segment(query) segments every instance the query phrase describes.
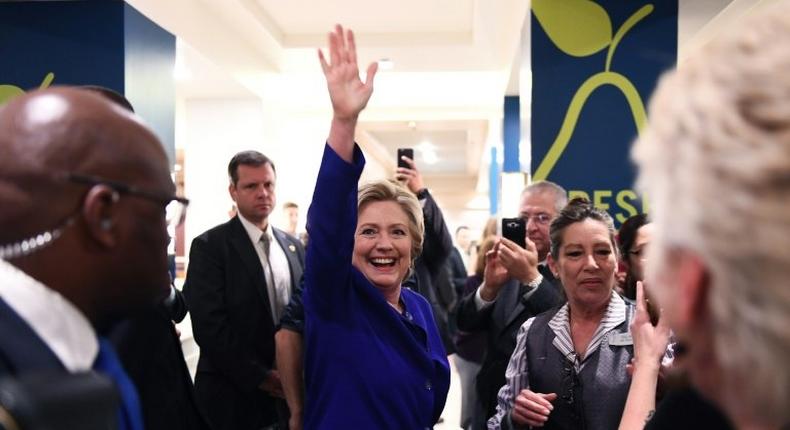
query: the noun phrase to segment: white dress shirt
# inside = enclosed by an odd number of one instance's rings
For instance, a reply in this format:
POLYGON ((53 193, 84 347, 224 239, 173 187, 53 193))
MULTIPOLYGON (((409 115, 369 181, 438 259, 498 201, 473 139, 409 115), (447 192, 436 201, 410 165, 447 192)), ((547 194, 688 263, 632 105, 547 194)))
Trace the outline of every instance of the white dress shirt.
POLYGON ((67 370, 71 372, 90 370, 97 356, 99 347, 95 331, 85 316, 70 302, 60 294, 34 279, 4 260, 0 260, 0 296, 33 330, 55 354, 67 370))
POLYGON ((239 213, 239 218, 249 236, 261 263, 266 281, 271 310, 275 324, 277 324, 285 306, 289 303, 291 292, 291 282, 290 269, 286 254, 273 234, 271 224, 267 225, 266 229, 262 230, 239 213), (266 254, 261 238, 264 234, 268 236, 270 243, 269 255, 267 264, 266 254))

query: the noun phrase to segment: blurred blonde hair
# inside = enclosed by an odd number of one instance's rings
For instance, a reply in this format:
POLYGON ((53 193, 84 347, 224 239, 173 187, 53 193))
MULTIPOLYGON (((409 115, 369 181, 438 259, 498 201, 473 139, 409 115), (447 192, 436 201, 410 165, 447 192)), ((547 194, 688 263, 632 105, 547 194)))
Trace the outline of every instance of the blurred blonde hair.
POLYGON ((481 237, 481 243, 490 236, 497 236, 497 217, 490 217, 487 221, 482 232, 481 237))
POLYGON ((496 236, 490 235, 483 240, 476 255, 476 259, 474 271, 475 275, 483 276, 485 268, 485 257, 487 252, 491 250, 494 246, 496 240, 496 236))
POLYGON ((724 373, 723 389, 730 396, 735 392, 741 404, 728 406, 757 419, 780 425, 790 422, 790 366, 786 365, 790 351, 790 154, 790 8, 786 5, 747 19, 734 31, 689 57, 679 70, 664 76, 650 106, 650 125, 633 148, 633 157, 640 167, 639 184, 651 199, 651 217, 655 222, 656 235, 648 266, 651 276, 665 269, 663 255, 674 247, 689 249, 701 256, 711 275, 708 301, 715 352, 724 373))

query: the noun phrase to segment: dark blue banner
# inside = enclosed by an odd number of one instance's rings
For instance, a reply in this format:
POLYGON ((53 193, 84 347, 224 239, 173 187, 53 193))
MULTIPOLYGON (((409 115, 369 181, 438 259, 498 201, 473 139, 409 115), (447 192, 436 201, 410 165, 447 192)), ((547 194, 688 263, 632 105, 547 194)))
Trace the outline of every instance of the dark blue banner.
POLYGON ((88 84, 104 86, 124 93, 124 18, 123 3, 112 1, 90 1, 86 2, 13 2, 0 4, 0 53, 4 66, 0 68, 0 104, 15 93, 50 85, 67 84, 73 85, 88 84))
POLYGON ((136 111, 154 130, 162 142, 171 160, 174 160, 174 133, 175 89, 173 74, 175 55, 175 37, 120 0, 83 0, 79 1, 22 1, 0 2, 0 56, 3 60, 0 69, 0 104, 24 92, 53 85, 97 85, 110 88, 126 96, 134 106, 136 111))
POLYGON ((532 102, 531 114, 532 180, 549 179, 568 189, 572 196, 586 196, 598 206, 608 210, 618 223, 639 212, 647 212, 646 203, 633 189, 635 171, 629 160, 629 148, 646 120, 646 105, 661 73, 675 66, 677 51, 678 0, 645 1, 599 0, 533 0, 531 24, 532 102))

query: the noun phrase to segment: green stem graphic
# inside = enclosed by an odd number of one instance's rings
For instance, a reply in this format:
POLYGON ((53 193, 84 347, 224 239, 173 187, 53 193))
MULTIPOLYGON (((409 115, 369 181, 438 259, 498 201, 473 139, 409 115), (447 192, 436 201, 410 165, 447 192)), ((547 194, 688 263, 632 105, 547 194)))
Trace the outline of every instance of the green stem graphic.
POLYGON ((39 88, 42 89, 48 88, 54 79, 54 73, 50 72, 45 76, 45 77, 41 84, 39 88))
POLYGON ((597 73, 586 80, 579 88, 572 99, 559 132, 552 145, 533 176, 533 180, 537 181, 546 179, 566 148, 572 136, 582 109, 587 99, 595 89, 605 84, 613 85, 623 93, 631 109, 638 132, 641 133, 646 121, 646 115, 643 103, 635 86, 624 76, 615 72, 606 71, 597 73))
POLYGON ((647 4, 638 10, 625 21, 617 31, 613 38, 608 51, 606 60, 605 71, 610 71, 611 61, 617 46, 626 33, 636 24, 652 12, 655 7, 651 4, 647 4))

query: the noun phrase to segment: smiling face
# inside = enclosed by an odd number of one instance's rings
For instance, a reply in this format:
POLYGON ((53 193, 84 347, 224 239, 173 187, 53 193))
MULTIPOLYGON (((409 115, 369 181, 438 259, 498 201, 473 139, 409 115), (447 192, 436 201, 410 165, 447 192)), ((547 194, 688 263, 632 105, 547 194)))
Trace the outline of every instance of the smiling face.
POLYGON ((399 204, 393 201, 373 201, 360 208, 355 238, 352 264, 376 287, 385 291, 397 291, 408 273, 411 261, 412 240, 409 234, 408 223, 408 217, 399 204))
POLYGON ((549 257, 549 264, 553 272, 558 274, 568 299, 572 306, 579 306, 591 310, 606 306, 615 283, 615 275, 617 267, 616 253, 606 225, 599 221, 590 218, 568 225, 565 229, 557 258, 549 257))

